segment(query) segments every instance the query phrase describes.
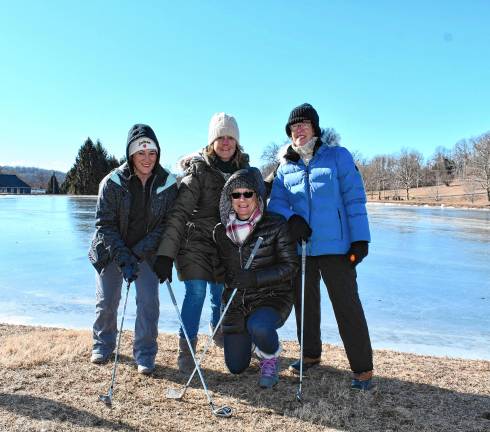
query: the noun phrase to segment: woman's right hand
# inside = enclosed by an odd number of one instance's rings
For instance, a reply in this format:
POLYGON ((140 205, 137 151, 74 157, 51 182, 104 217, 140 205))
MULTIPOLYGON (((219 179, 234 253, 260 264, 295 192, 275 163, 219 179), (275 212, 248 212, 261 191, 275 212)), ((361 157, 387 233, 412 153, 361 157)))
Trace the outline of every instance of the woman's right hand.
POLYGON ((172 283, 172 277, 173 259, 167 256, 162 255, 158 255, 155 261, 154 266, 154 270, 159 279, 160 283, 164 283, 163 282, 168 279, 172 283))
POLYGON ((139 271, 139 267, 138 260, 132 255, 130 255, 128 261, 124 263, 120 266, 123 277, 128 283, 130 283, 136 280, 138 276, 139 271))

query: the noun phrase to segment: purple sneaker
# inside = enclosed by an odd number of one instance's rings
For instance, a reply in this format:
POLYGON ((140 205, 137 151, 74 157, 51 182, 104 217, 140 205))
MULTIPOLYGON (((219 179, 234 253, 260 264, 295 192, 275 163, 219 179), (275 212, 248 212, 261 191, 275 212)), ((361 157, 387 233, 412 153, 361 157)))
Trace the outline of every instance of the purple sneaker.
POLYGON ((270 359, 262 359, 260 362, 260 366, 261 370, 260 374, 259 385, 262 388, 271 388, 278 383, 279 378, 278 374, 279 366, 279 357, 274 357, 270 359))

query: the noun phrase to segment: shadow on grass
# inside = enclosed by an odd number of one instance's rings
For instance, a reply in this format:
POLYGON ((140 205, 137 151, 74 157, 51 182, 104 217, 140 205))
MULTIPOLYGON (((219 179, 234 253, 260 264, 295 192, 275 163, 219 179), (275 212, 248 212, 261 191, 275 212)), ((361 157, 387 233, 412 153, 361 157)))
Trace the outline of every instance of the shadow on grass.
MULTIPOLYGON (((313 368, 307 371, 303 380, 303 404, 298 403, 295 398, 299 378, 287 371, 287 366, 296 359, 282 357, 281 362, 280 382, 271 390, 262 390, 257 386, 259 370, 257 361, 252 360, 251 366, 242 374, 234 375, 204 368, 203 373, 209 389, 213 395, 238 399, 249 408, 265 414, 273 412, 279 415, 295 417, 312 424, 337 428, 350 431, 375 431, 384 430, 409 431, 490 431, 490 396, 456 392, 434 386, 395 379, 377 378, 378 390, 377 394, 372 394, 350 390, 350 372, 322 365, 313 368)), ((164 379, 174 383, 174 388, 181 388, 187 382, 188 376, 181 376, 174 368, 158 365, 154 375, 154 379, 164 379)), ((191 388, 202 388, 197 372, 191 384, 191 388)), ((185 396, 181 403, 188 403, 185 396)), ((235 416, 241 416, 238 409, 235 416)), ((206 399, 203 393, 203 404, 206 399)))
POLYGON ((123 422, 115 422, 109 421, 83 410, 72 407, 63 403, 44 398, 26 395, 0 393, 0 408, 10 411, 16 414, 36 420, 53 421, 62 424, 68 422, 75 425, 90 427, 97 427, 131 432, 136 430, 123 422))

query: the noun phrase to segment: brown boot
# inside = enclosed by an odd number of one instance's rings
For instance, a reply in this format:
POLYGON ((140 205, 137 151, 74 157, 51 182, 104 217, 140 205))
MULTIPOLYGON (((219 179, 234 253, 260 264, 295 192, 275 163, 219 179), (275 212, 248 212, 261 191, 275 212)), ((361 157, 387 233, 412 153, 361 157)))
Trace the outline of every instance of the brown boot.
MULTIPOLYGON (((177 362, 178 364, 179 372, 183 373, 188 374, 192 372, 195 366, 189 347, 185 338, 179 338, 179 350, 177 362)), ((197 343, 197 338, 191 340, 192 348, 195 354, 197 343)))

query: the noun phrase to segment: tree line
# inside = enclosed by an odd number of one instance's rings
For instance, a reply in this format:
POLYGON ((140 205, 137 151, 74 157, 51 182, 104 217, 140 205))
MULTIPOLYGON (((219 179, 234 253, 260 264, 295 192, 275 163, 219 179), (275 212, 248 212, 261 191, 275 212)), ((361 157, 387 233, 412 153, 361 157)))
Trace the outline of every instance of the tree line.
MULTIPOLYGON (((431 158, 425 161, 421 153, 412 149, 402 149, 399 153, 390 155, 386 154, 377 155, 371 158, 365 158, 357 151, 352 152, 355 162, 362 174, 367 193, 372 195, 377 194, 380 200, 383 191, 392 191, 392 199, 401 199, 400 191, 404 191, 406 201, 410 199, 410 189, 418 187, 445 185, 449 186, 454 179, 458 179, 462 181, 468 194, 474 194, 479 188, 484 190, 490 203, 490 131, 475 138, 459 140, 451 149, 438 147, 431 158)), ((281 145, 273 143, 266 147, 261 157, 264 163, 261 169, 264 176, 271 175, 278 163, 278 154, 282 146, 288 143, 288 140, 281 145)), ((340 143, 340 136, 331 128, 328 132, 332 143, 340 143)))
MULTIPOLYGON (((436 149, 432 157, 425 161, 421 153, 412 149, 403 149, 397 154, 385 154, 377 155, 369 159, 363 157, 358 151, 352 151, 355 162, 362 174, 367 193, 372 195, 377 194, 380 200, 384 191, 390 191, 393 199, 401 199, 400 191, 404 191, 405 199, 410 200, 410 188, 429 186, 448 185, 456 178, 462 180, 469 195, 482 188, 486 193, 488 201, 490 202, 490 131, 475 138, 459 140, 451 149, 440 147, 436 149)), ((118 160, 113 156, 108 154, 99 140, 95 143, 88 137, 80 148, 72 167, 58 186, 58 181, 54 173, 48 181, 48 170, 43 170, 42 182, 48 193, 65 193, 77 195, 97 195, 100 181, 113 169, 123 163, 125 159, 118 160)), ((271 143, 265 149, 261 156, 263 164, 261 168, 264 177, 272 175, 278 163, 280 149, 289 142, 285 141, 281 144, 271 143)), ((325 129, 323 138, 329 145, 339 145, 341 136, 333 129, 325 129)), ((16 173, 22 168, 16 167, 16 173)))

